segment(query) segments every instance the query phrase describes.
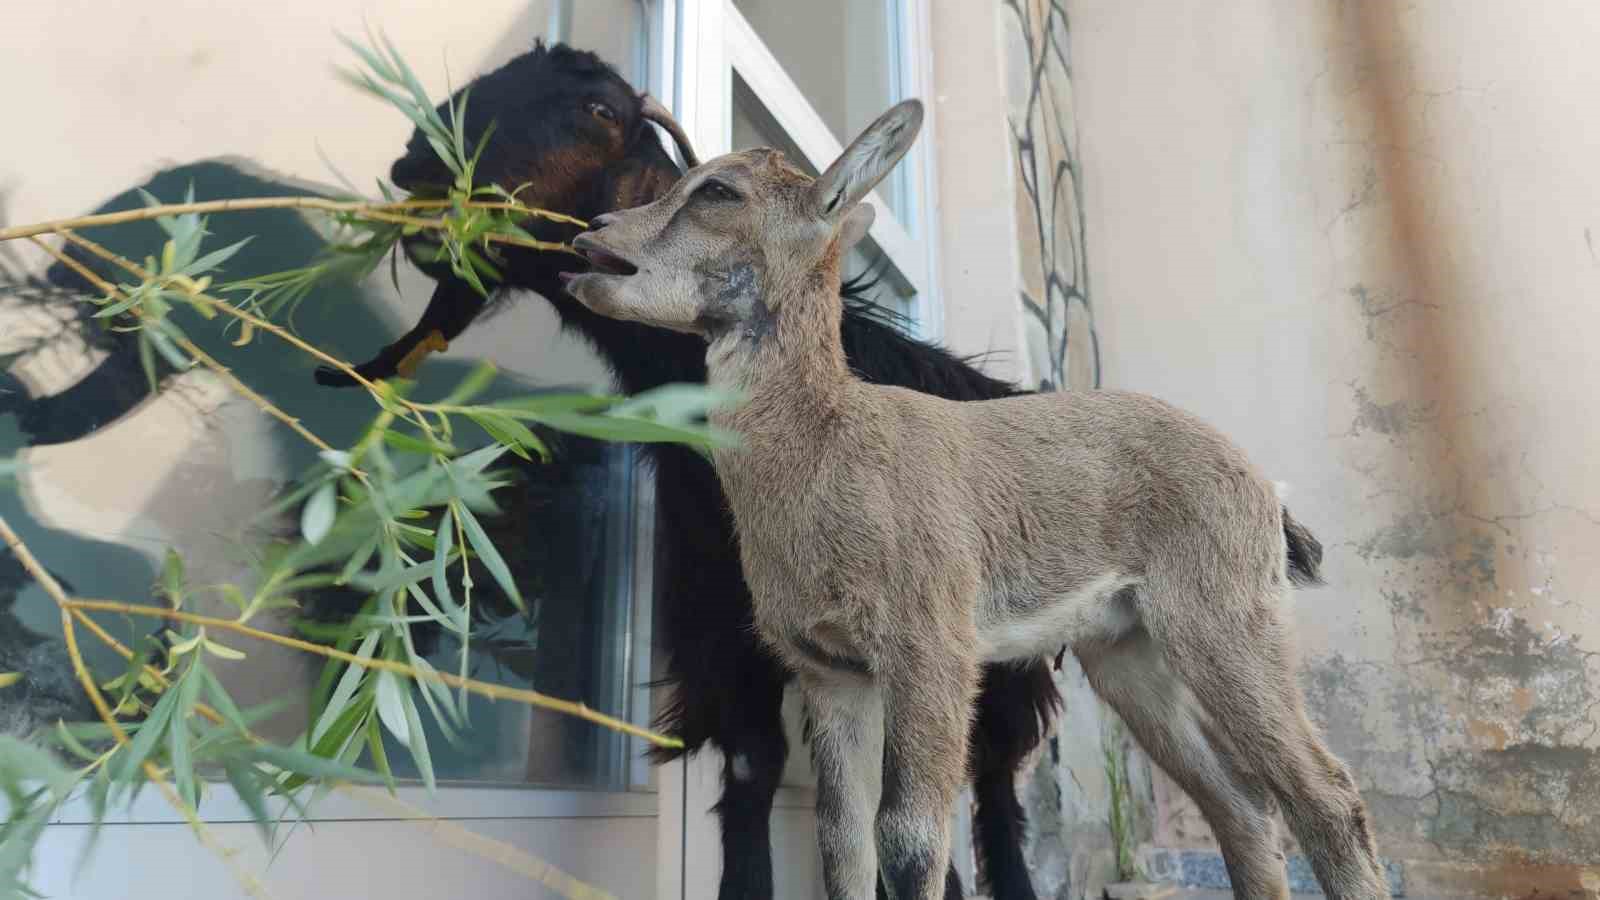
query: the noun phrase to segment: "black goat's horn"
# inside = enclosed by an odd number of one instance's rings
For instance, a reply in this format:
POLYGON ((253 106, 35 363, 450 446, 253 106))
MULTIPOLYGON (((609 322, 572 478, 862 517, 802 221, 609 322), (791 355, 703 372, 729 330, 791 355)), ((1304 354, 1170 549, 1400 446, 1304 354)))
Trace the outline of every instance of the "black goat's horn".
POLYGON ((693 168, 699 165, 699 160, 685 132, 665 107, 649 93, 641 94, 642 107, 641 112, 642 117, 659 125, 670 135, 683 158, 686 168, 693 168))

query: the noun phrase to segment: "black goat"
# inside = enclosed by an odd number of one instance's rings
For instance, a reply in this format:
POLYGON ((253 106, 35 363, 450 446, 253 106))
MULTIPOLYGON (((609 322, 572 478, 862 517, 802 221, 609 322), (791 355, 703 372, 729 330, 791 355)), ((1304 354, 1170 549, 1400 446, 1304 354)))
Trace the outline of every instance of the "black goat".
MULTIPOLYGON (((648 451, 657 468, 663 642, 674 695, 658 716, 658 726, 695 752, 710 741, 724 756, 724 794, 715 808, 722 822, 723 870, 719 896, 725 900, 772 896, 769 814, 788 751, 779 709, 788 675, 754 638, 750 595, 742 576, 731 519, 713 471, 704 458, 682 447, 654 445, 648 451)), ((542 45, 473 82, 465 132, 475 140, 493 119, 498 128, 483 152, 478 172, 509 190, 527 184, 518 197, 525 203, 586 219, 656 199, 681 175, 650 126, 649 102, 591 52, 542 45)), ((1020 846, 1026 820, 1015 796, 1015 770, 1040 741, 1060 701, 1046 660, 987 668, 970 747, 978 804, 977 829, 984 865, 996 898, 1034 898, 1020 846)), ((508 284, 538 292, 556 307, 565 326, 586 337, 612 368, 623 390, 632 393, 671 382, 702 382, 705 376, 703 340, 597 316, 564 294, 557 275, 586 267, 580 257, 508 247, 503 268, 508 284)), ((850 364, 866 379, 957 399, 987 399, 1020 392, 943 350, 912 339, 895 327, 894 318, 853 291, 846 291, 843 339, 850 364)), ((438 284, 419 325, 360 369, 368 377, 387 377, 419 360, 421 348, 454 338, 484 309, 482 299, 435 263, 418 263, 438 284)), ((390 173, 397 186, 417 194, 437 193, 452 178, 419 133, 390 173)), ((541 240, 569 240, 575 228, 540 220, 529 229, 541 240)), ((323 384, 344 384, 338 372, 319 371, 323 384)), ((686 158, 694 159, 680 132, 673 134, 686 158)), ((952 870, 946 895, 961 896, 952 870)))

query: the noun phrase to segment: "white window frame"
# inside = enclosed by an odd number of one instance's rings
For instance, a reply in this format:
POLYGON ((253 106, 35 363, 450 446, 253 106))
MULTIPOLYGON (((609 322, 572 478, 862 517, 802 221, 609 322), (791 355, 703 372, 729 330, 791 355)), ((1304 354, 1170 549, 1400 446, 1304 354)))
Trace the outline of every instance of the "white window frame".
MULTIPOLYGON (((732 148, 733 74, 737 73, 815 170, 824 170, 844 149, 839 140, 731 0, 663 0, 657 4, 670 19, 664 34, 677 36, 675 66, 651 74, 674 88, 670 98, 663 94, 703 160, 728 152, 732 148)), ((895 214, 877 190, 867 197, 878 213, 869 234, 889 263, 887 275, 902 290, 914 292, 910 310, 914 335, 934 342, 943 338, 943 305, 939 287, 937 173, 934 142, 936 104, 931 102, 932 64, 929 0, 898 0, 897 33, 889 36, 884 50, 897 56, 896 94, 904 98, 916 97, 924 100, 926 115, 922 135, 902 163, 906 200, 903 218, 895 214)))

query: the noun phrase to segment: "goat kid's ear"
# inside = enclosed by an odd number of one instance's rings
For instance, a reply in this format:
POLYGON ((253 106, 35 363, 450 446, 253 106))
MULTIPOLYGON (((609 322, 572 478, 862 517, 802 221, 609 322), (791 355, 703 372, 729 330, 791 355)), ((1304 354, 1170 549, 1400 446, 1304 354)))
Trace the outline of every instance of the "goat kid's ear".
POLYGON ((875 219, 875 211, 873 205, 862 203, 850 208, 839 228, 839 253, 846 253, 867 235, 875 219))
POLYGON ((924 111, 920 100, 910 99, 895 105, 865 129, 813 185, 811 191, 813 209, 819 218, 834 221, 857 204, 887 175, 913 144, 923 121, 924 111))

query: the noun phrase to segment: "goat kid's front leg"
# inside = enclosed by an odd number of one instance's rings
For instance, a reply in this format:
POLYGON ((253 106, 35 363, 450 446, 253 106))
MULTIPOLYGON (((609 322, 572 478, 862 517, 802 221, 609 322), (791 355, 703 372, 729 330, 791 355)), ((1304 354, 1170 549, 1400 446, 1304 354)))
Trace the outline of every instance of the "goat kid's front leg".
POLYGON ((885 724, 882 797, 877 816, 876 831, 883 876, 893 900, 944 900, 947 884, 946 872, 950 857, 950 819, 955 799, 966 779, 966 758, 972 706, 978 691, 978 660, 959 655, 958 647, 971 647, 972 641, 933 647, 906 647, 892 657, 893 671, 883 672, 885 724))
POLYGON ((873 825, 881 791, 884 737, 882 699, 877 685, 870 679, 852 674, 804 672, 798 677, 812 725, 811 751, 818 782, 816 816, 825 887, 829 900, 873 900, 878 870, 873 825))

